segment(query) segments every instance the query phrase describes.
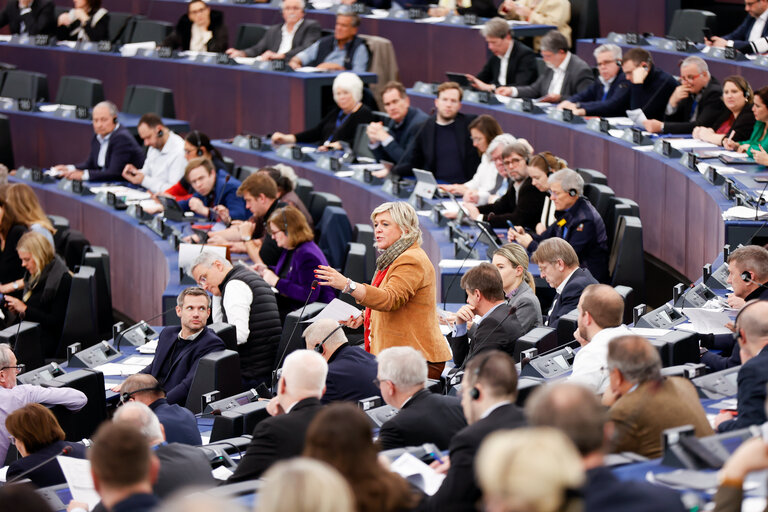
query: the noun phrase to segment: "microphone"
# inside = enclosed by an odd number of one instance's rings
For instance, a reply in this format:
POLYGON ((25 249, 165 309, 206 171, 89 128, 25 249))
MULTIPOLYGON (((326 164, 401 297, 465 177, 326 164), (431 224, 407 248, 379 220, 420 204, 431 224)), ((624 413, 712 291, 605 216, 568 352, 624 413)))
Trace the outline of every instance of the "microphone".
POLYGON ((128 330, 137 325, 147 326, 149 321, 150 322, 174 310, 176 306, 174 306, 154 316, 147 320, 142 320, 138 322, 132 326, 118 333, 118 338, 115 340, 116 344, 115 348, 118 353, 119 351, 120 343, 124 337, 124 333, 128 330))
POLYGON ((768 187, 768 181, 766 181, 766 183, 756 201, 755 208, 755 221, 758 221, 759 207, 761 205, 765 204, 765 200, 763 197, 763 195, 768 187))
POLYGON ((487 341, 491 336, 493 334, 497 331, 506 320, 516 313, 517 306, 511 306, 507 314, 481 341, 473 342, 473 345, 477 346, 487 341))
POLYGON ((12 349, 14 349, 14 351, 18 343, 18 338, 23 321, 25 314, 24 312, 20 312, 19 314, 18 312, 19 320, 17 330, 14 340, 14 343, 12 349))
POLYGON ((746 272, 742 272, 741 277, 743 281, 753 284, 757 285, 758 287, 767 288, 768 290, 768 286, 764 284, 758 282, 751 279, 751 275, 753 275, 748 271, 744 271, 746 272))
POLYGON ((222 198, 225 190, 226 185, 227 185, 231 178, 231 175, 227 174, 224 180, 224 184, 219 192, 219 193, 215 199, 214 204, 214 206, 218 205, 222 198))
POLYGON ((464 266, 467 260, 470 256, 474 250, 481 237, 479 233, 462 262, 461 264, 451 279, 447 287, 443 292, 444 301, 443 302, 443 309, 446 309, 447 300, 447 296, 449 291, 455 282, 464 266))
POLYGON ((61 455, 68 455, 72 450, 71 446, 65 446, 64 448, 52 456, 46 459, 42 462, 23 472, 10 480, 7 481, 5 485, 9 485, 22 479, 27 475, 32 472, 49 463, 61 455))
POLYGON ((303 317, 304 311, 306 307, 318 284, 318 280, 313 280, 311 284, 311 288, 309 293, 301 310, 300 314, 283 351, 280 357, 273 373, 272 380, 272 388, 275 389, 276 383, 277 370, 281 368, 284 358, 289 347, 293 336, 300 322, 303 317))

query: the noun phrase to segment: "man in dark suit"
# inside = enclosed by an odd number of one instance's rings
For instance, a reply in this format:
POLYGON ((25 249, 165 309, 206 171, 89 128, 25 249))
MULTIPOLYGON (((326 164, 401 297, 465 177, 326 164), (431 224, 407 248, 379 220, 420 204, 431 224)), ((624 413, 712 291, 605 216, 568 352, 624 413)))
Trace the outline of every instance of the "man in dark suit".
POLYGON ((437 180, 447 183, 463 183, 471 179, 478 167, 480 160, 477 150, 473 147, 468 126, 475 116, 460 113, 462 94, 460 86, 454 82, 445 82, 439 85, 435 102, 436 114, 425 122, 399 162, 394 167, 392 172, 400 176, 409 176, 413 174, 413 168, 422 169, 432 172, 437 180))
POLYGON ((9 0, 0 15, 0 29, 8 24, 11 34, 44 35, 54 35, 56 30, 56 19, 54 13, 54 3, 50 0, 9 0))
POLYGON ((550 287, 556 289, 556 294, 550 310, 546 318, 545 325, 555 327, 559 318, 569 312, 577 308, 580 296, 586 287, 597 282, 588 269, 579 267, 579 262, 576 253, 567 241, 560 238, 551 238, 542 242, 533 254, 531 260, 539 266, 541 277, 546 280, 550 287))
POLYGON ((754 49, 750 43, 763 37, 768 36, 768 5, 768 0, 745 0, 745 10, 748 14, 743 21, 734 31, 721 37, 715 36, 705 41, 708 46, 723 47, 732 46, 740 51, 747 53, 753 53, 754 49))
POLYGON ((405 88, 400 82, 393 81, 386 84, 382 94, 382 101, 386 112, 390 119, 385 126, 383 122, 373 122, 368 125, 366 132, 370 142, 370 148, 377 159, 395 163, 401 159, 408 145, 414 138, 423 125, 429 118, 422 110, 410 106, 410 101, 405 88))
POLYGON ((210 313, 210 298, 204 290, 198 287, 191 287, 182 291, 177 298, 176 312, 181 321, 181 327, 166 327, 161 331, 154 359, 141 373, 150 374, 156 378, 162 388, 166 390, 167 401, 172 404, 186 404, 187 397, 199 360, 207 354, 227 349, 224 342, 212 331, 205 327, 210 313))
POLYGON ((83 162, 73 165, 67 165, 61 164, 54 166, 54 170, 58 171, 63 178, 91 181, 122 181, 122 171, 128 163, 140 168, 144 165, 144 154, 141 148, 129 131, 118 123, 118 109, 113 103, 106 101, 97 104, 92 111, 93 126, 95 134, 91 142, 91 148, 88 158, 83 162))
POLYGON ((631 83, 628 109, 632 110, 641 109, 647 119, 658 119, 663 116, 669 98, 679 84, 673 76, 655 66, 650 52, 642 48, 632 48, 625 53, 622 65, 622 70, 625 76, 631 83))
POLYGON ((696 126, 701 126, 716 129, 726 109, 722 99, 722 87, 715 77, 710 75, 706 61, 696 56, 691 56, 682 61, 680 68, 680 83, 670 97, 666 108, 663 122, 655 119, 646 120, 643 124, 646 130, 653 133, 679 133, 690 134, 696 126))
POLYGON ((621 69, 622 57, 622 51, 620 47, 614 44, 602 44, 593 51, 599 73, 596 81, 589 87, 570 97, 558 105, 558 109, 568 109, 581 116, 623 117, 629 105, 630 84, 621 69))
POLYGON ((519 41, 513 40, 508 23, 500 18, 495 17, 487 21, 481 31, 481 35, 485 38, 489 51, 493 54, 488 60, 477 76, 465 75, 474 88, 485 91, 495 92, 497 86, 529 85, 535 81, 538 75, 536 56, 532 49, 519 41))
POLYGON ((461 278, 461 287, 467 292, 467 304, 461 307, 455 316, 455 324, 453 332, 448 338, 453 354, 453 359, 457 367, 462 368, 473 358, 485 350, 500 350, 511 354, 515 341, 524 334, 524 329, 515 315, 512 307, 507 304, 501 276, 497 268, 490 263, 484 262, 466 272, 461 278), (475 320, 471 329, 467 332, 467 323, 472 321, 478 315, 480 320, 475 320))
POLYGON ((434 496, 427 498, 423 504, 422 510, 438 511, 460 511, 473 510, 481 494, 476 482, 474 467, 475 455, 485 437, 496 430, 511 429, 525 425, 525 420, 522 410, 514 404, 517 391, 517 373, 514 360, 508 354, 494 350, 489 350, 470 361, 467 366, 461 386, 461 403, 469 426, 458 432, 452 439, 450 445, 450 464, 433 464, 437 472, 445 472, 444 467, 449 465, 445 479, 434 496))
POLYGON ((305 0, 284 0, 281 7, 284 23, 280 25, 275 25, 269 28, 259 42, 252 46, 243 50, 229 48, 226 53, 232 57, 259 57, 265 60, 277 60, 290 59, 294 56, 308 47, 321 37, 321 26, 316 20, 305 19, 305 0))
POLYGON ((387 348, 377 355, 379 364, 377 377, 384 402, 400 411, 381 426, 378 439, 383 450, 433 443, 441 450, 447 449, 453 436, 467 425, 459 398, 436 394, 426 389, 427 375, 427 363, 422 354, 409 346, 387 348))
POLYGON ((569 44, 566 38, 556 30, 552 30, 541 38, 541 55, 548 69, 531 84, 517 87, 500 87, 497 92, 503 95, 521 98, 536 98, 543 102, 559 103, 562 98, 567 98, 591 86, 594 81, 594 76, 589 65, 576 55, 569 51, 569 44))
POLYGON ((766 383, 768 383, 768 336, 768 301, 757 300, 749 303, 741 310, 735 321, 735 330, 737 335, 738 348, 741 352, 742 366, 738 373, 737 382, 738 387, 737 396, 737 411, 736 416, 730 412, 721 412, 715 419, 716 430, 722 432, 744 428, 753 425, 759 425, 767 421, 765 408, 766 394, 766 383))
POLYGON ((129 377, 122 383, 120 391, 121 402, 126 403, 130 401, 140 402, 148 406, 158 418, 164 429, 166 440, 170 443, 180 443, 192 445, 201 445, 202 441, 195 416, 191 411, 177 404, 169 404, 161 387, 156 379, 151 375, 138 373, 129 377))
POLYGON ((240 463, 232 476, 228 479, 229 483, 257 479, 275 462, 300 455, 303 451, 306 432, 311 422, 322 407, 321 398, 324 392, 328 366, 324 358, 314 351, 297 350, 286 357, 281 376, 278 383, 278 395, 269 403, 268 412, 273 416, 260 422, 253 431, 253 437, 240 463))
POLYGON ((539 387, 527 401, 525 407, 526 417, 532 426, 558 428, 572 441, 582 457, 586 474, 586 483, 582 489, 585 510, 592 512, 620 511, 625 512, 643 512, 649 510, 661 510, 673 512, 682 512, 687 509, 683 506, 678 492, 645 482, 633 481, 622 481, 616 478, 610 469, 604 466, 604 454, 610 439, 610 430, 607 426, 607 416, 604 408, 592 390, 576 384, 566 383, 558 383, 539 387))
POLYGON ((380 395, 379 389, 375 385, 373 381, 376 377, 377 371, 377 363, 375 357, 358 346, 350 346, 340 324, 332 319, 323 319, 313 322, 303 333, 307 350, 314 350, 322 355, 328 365, 328 372, 326 380, 326 389, 322 399, 323 404, 338 401, 349 401, 356 402, 361 399, 380 395))
POLYGON ((160 461, 160 468, 157 480, 153 485, 153 492, 160 498, 164 498, 185 487, 215 487, 216 482, 211 473, 211 468, 208 458, 202 450, 188 445, 170 441, 166 438, 164 427, 151 409, 141 402, 131 402, 117 409, 112 421, 117 424, 128 425, 138 430, 144 435, 160 461))

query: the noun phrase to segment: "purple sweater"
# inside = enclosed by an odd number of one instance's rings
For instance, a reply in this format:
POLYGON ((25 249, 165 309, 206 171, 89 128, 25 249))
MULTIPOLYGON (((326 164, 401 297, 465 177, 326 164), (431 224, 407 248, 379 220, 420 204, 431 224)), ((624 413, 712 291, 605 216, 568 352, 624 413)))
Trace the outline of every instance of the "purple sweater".
MULTIPOLYGON (((291 299, 303 304, 309 293, 314 278, 314 270, 319 265, 329 265, 326 257, 314 241, 308 241, 299 245, 291 251, 283 250, 276 265, 273 270, 277 275, 281 274, 289 254, 292 253, 287 273, 277 281, 276 288, 281 294, 291 299)), ((335 298, 335 293, 330 287, 318 285, 312 294, 309 302, 319 302, 328 303, 335 298)))

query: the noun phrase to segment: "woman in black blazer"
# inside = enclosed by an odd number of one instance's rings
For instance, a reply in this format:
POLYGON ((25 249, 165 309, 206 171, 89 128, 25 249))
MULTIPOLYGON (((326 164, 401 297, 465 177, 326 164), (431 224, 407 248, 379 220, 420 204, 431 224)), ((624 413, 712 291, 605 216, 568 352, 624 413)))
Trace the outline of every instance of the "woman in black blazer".
POLYGON ((222 53, 228 49, 228 32, 227 27, 223 20, 223 12, 215 10, 211 10, 203 0, 193 0, 188 5, 188 12, 180 18, 174 30, 164 41, 162 45, 185 51, 201 51, 222 53))
POLYGON ((57 38, 61 40, 96 42, 109 39, 109 14, 107 10, 101 7, 101 0, 74 0, 74 8, 59 15, 58 19, 57 38))
MULTIPOLYGON (((47 408, 37 403, 32 403, 14 411, 6 419, 6 427, 15 444, 18 451, 22 458, 11 463, 7 472, 7 480, 14 478, 50 458, 60 454, 76 458, 84 459, 86 455, 86 448, 82 444, 65 441, 65 434, 52 412, 47 408), (61 453, 66 449, 67 453, 61 453)), ((27 474, 24 478, 30 479, 33 484, 40 488, 67 483, 56 458, 47 463, 27 474)))
POLYGON ((743 77, 734 75, 724 78, 722 98, 726 108, 721 118, 716 121, 714 129, 702 126, 695 127, 692 133, 694 138, 722 146, 724 139, 728 138, 733 141, 742 141, 750 139, 755 123, 755 118, 752 109, 754 94, 750 85, 743 77))
POLYGON ((66 265, 55 253, 47 239, 41 233, 29 231, 22 236, 17 246, 17 252, 23 266, 27 271, 24 278, 23 292, 21 299, 10 296, 5 296, 5 303, 9 311, 18 315, 23 314, 25 320, 39 323, 42 330, 45 358, 55 358, 62 331, 69 299, 72 277, 66 265))

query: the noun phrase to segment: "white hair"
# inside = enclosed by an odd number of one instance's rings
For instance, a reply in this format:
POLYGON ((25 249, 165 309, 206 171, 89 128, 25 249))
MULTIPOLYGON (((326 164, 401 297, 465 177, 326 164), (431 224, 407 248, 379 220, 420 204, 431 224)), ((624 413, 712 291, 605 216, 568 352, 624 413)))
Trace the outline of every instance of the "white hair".
POLYGON ((709 74, 708 64, 705 60, 699 57, 695 56, 690 56, 683 60, 680 66, 681 69, 686 66, 691 65, 695 65, 700 73, 705 73, 709 74))
POLYGON ((271 167, 280 171, 281 176, 286 178, 292 183, 294 191, 298 182, 298 177, 292 167, 282 163, 278 163, 271 166, 271 167))
POLYGON ((206 268, 210 268, 216 261, 221 262, 224 266, 228 268, 232 266, 230 262, 223 257, 217 254, 212 251, 204 250, 191 262, 187 268, 187 274, 191 276, 195 268, 199 266, 206 268))
POLYGON ((610 52, 614 60, 619 61, 622 59, 622 49, 618 45, 607 43, 599 46, 593 51, 593 55, 597 61, 598 54, 610 52))
POLYGON ((351 93, 355 101, 359 102, 362 100, 363 90, 363 82, 355 73, 349 72, 342 72, 333 81, 332 89, 334 93, 338 90, 342 90, 351 93))
POLYGON ((549 175, 548 182, 550 185, 555 182, 559 182, 564 191, 575 190, 578 196, 582 196, 584 189, 584 179, 576 171, 569 169, 561 169, 549 175))
POLYGON ((493 138, 489 145, 486 152, 489 156, 500 147, 504 148, 505 147, 515 143, 518 139, 514 136, 508 133, 503 133, 493 138))
POLYGON ((328 337, 325 341, 324 344, 330 347, 340 345, 348 341, 342 329, 338 329, 339 323, 332 319, 321 319, 316 321, 304 330, 302 335, 306 341, 313 345, 318 344, 328 337))
POLYGON ((313 394, 322 394, 326 381, 328 366, 326 360, 318 353, 312 350, 296 350, 286 357, 283 367, 282 376, 286 383, 286 385, 293 393, 300 392, 305 392, 313 394))
POLYGON ((408 388, 420 385, 425 387, 427 380, 428 371, 427 362, 423 355, 412 347, 401 346, 386 349, 380 352, 377 357, 378 363, 378 374, 380 380, 389 380, 399 387, 408 388))
POLYGON ((103 101, 98 103, 92 108, 102 107, 106 107, 108 110, 111 116, 115 117, 119 114, 119 110, 118 108, 113 102, 109 101, 103 101))
POLYGON ((9 344, 5 343, 0 343, 0 366, 6 366, 10 365, 12 359, 13 351, 9 344))
POLYGON ((113 417, 113 423, 124 424, 136 427, 145 437, 150 443, 161 442, 164 440, 163 432, 158 418, 152 410, 145 404, 137 401, 131 401, 118 408, 113 417))

